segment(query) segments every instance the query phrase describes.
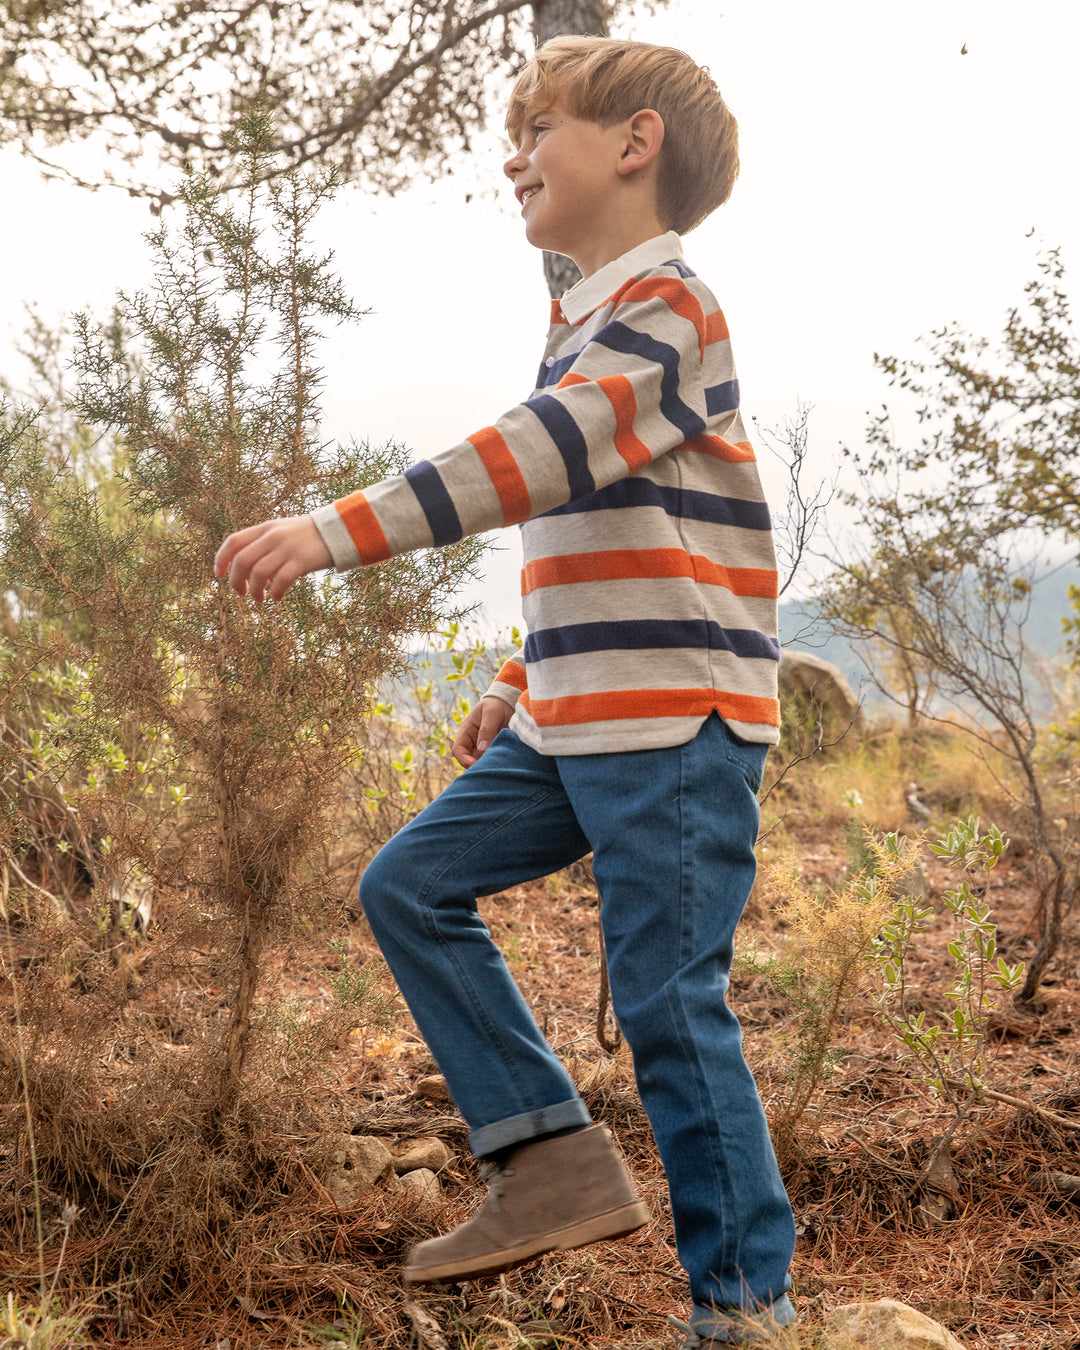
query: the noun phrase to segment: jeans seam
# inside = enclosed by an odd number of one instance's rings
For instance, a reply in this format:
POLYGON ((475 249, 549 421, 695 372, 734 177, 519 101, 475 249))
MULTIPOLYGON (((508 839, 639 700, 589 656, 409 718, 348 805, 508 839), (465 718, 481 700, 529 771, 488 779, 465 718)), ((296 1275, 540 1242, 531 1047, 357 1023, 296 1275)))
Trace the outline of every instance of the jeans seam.
MULTIPOLYGON (((686 949, 694 943, 694 923, 689 924, 691 932, 687 932, 687 917, 694 917, 694 873, 693 856, 687 857, 687 847, 692 849, 696 841, 690 838, 685 812, 688 788, 688 759, 696 742, 692 741, 682 748, 679 766, 680 781, 679 810, 681 850, 680 865, 680 969, 685 969, 688 960, 693 958, 694 952, 686 949)), ((676 979, 669 988, 678 1017, 680 1046, 685 1062, 694 1066, 695 1093, 703 1119, 713 1116, 719 1119, 704 1067, 701 1063, 694 1037, 688 1033, 689 1022, 680 980, 676 979)), ((716 1129, 709 1150, 711 1163, 717 1183, 717 1194, 723 1197, 718 1218, 722 1244, 721 1254, 726 1260, 732 1245, 731 1221, 730 1216, 733 1191, 730 1166, 726 1156, 721 1129, 716 1129)), ((718 1272, 710 1272, 714 1279, 721 1280, 718 1272)), ((725 740, 730 748, 725 729, 725 740)))
POLYGON ((761 759, 760 768, 750 769, 743 759, 735 753, 738 747, 733 734, 724 722, 723 726, 725 749, 725 755, 728 761, 732 765, 740 772, 752 793, 756 796, 760 789, 764 773, 765 757, 761 759))
MULTIPOLYGON (((445 940, 438 925, 435 907, 425 903, 422 909, 423 922, 428 930, 430 940, 437 944, 458 976, 460 990, 468 999, 479 1022, 485 1027, 493 1045, 498 1045, 508 1077, 518 1094, 517 1106, 523 1108, 524 1097, 521 1090, 524 1084, 516 1065, 511 1046, 505 1041, 501 1025, 490 1017, 485 1003, 469 978, 465 967, 458 959, 454 943, 445 940)), ((450 869, 502 828, 556 792, 555 787, 537 790, 515 810, 503 815, 478 837, 472 837, 466 845, 446 859, 442 867, 432 871, 424 888, 419 891, 419 899, 426 902, 440 880, 450 869)), ((531 1107, 508 1112, 507 1115, 527 1114, 531 1107)))
POLYGON ((440 879, 457 863, 512 821, 517 819, 538 804, 556 793, 556 788, 539 789, 515 810, 501 816, 478 837, 472 837, 457 851, 444 860, 442 867, 432 870, 425 885, 418 893, 420 899, 427 900, 440 879))

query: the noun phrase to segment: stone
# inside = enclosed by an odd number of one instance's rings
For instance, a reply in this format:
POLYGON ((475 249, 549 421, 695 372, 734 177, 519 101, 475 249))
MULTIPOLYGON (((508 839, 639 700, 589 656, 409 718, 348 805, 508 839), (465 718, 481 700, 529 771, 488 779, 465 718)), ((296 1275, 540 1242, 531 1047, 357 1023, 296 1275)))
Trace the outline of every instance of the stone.
POLYGON ((784 648, 782 652, 779 673, 779 686, 781 695, 791 697, 799 696, 817 705, 830 717, 831 728, 840 734, 849 727, 855 732, 863 727, 863 718, 859 702, 844 674, 832 663, 811 653, 784 648))
POLYGON ((394 1169, 399 1175, 409 1173, 418 1169, 427 1169, 437 1174, 449 1161, 451 1154, 445 1143, 437 1137, 415 1139, 406 1142, 397 1153, 394 1159, 394 1169))
POLYGON ((450 1093, 444 1078, 440 1075, 432 1075, 420 1079, 417 1083, 415 1089, 416 1095, 421 1098, 432 1102, 441 1103, 450 1101, 450 1093))
POLYGON ((332 1137, 327 1169, 324 1178, 324 1183, 339 1206, 346 1207, 353 1205, 379 1182, 393 1173, 393 1157, 387 1145, 380 1139, 370 1136, 341 1135, 332 1137))
POLYGON ((962 1344, 946 1328, 908 1305, 892 1299, 884 1299, 876 1301, 847 1304, 832 1310, 826 1317, 823 1350, 964 1350, 962 1344))
POLYGON ((442 1190, 436 1174, 428 1168, 417 1168, 399 1177, 399 1188, 415 1197, 419 1206, 428 1207, 438 1204, 442 1198, 442 1190))

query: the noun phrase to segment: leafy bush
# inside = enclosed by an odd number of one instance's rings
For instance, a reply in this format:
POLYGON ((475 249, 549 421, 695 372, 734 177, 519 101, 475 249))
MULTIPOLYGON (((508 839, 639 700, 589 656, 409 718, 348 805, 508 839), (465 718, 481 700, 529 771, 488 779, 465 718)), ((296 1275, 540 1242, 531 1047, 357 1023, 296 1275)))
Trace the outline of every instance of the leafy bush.
POLYGON ((12 1231, 34 1242, 22 1199, 30 1182, 79 1205, 81 1222, 109 1237, 93 1258, 106 1280, 138 1268, 142 1293, 183 1286, 260 1198, 303 1171, 273 1140, 319 1129, 319 1068, 352 1028, 381 1013, 370 976, 349 975, 351 992, 323 1014, 299 1019, 266 992, 273 957, 330 899, 318 850, 333 834, 340 782, 367 724, 376 687, 403 670, 416 635, 446 623, 453 593, 479 553, 474 542, 296 586, 287 605, 254 607, 211 579, 212 555, 225 533, 273 515, 302 512, 406 467, 401 447, 324 446, 318 437, 319 329, 358 317, 324 258, 308 252, 307 229, 334 178, 269 177, 266 119, 250 117, 236 155, 246 189, 228 200, 207 177, 182 185, 183 224, 148 236, 157 262, 154 290, 121 299, 118 324, 103 328, 77 321, 76 425, 103 433, 93 474, 44 418, 9 405, 0 412, 0 563, 6 583, 0 747, 3 896, 22 918, 21 953, 7 952, 13 1016, 0 1021, 0 1082, 26 1113, 4 1113, 3 1146, 19 1163, 7 1189, 12 1231), (162 1044, 154 1019, 174 1015, 135 993, 167 990, 180 970, 202 991, 177 1043, 162 1044), (100 920, 136 882, 152 894, 153 942, 132 949, 121 926, 100 920), (81 858, 82 875, 56 887, 43 871, 65 844, 81 858))

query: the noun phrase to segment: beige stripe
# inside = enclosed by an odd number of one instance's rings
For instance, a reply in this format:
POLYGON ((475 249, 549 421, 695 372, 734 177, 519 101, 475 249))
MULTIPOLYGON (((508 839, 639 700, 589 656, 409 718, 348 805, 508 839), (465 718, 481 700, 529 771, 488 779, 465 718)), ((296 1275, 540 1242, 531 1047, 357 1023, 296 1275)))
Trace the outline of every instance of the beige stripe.
MULTIPOLYGON (((549 755, 575 755, 669 748, 686 743, 695 737, 705 719, 700 717, 631 719, 594 723, 561 728, 545 728, 542 733, 519 706, 509 726, 531 748, 549 755)), ((763 724, 729 723, 733 731, 745 740, 770 745, 778 743, 779 733, 776 728, 763 724)))
POLYGON ((690 578, 670 578, 607 580, 545 587, 523 598, 523 611, 528 631, 538 631, 545 626, 544 615, 559 614, 559 626, 610 620, 629 621, 655 619, 714 621, 725 628, 744 629, 776 635, 776 600, 757 597, 737 597, 722 586, 701 584, 690 578))
POLYGON ((632 651, 590 653, 583 656, 560 656, 528 664, 530 698, 541 699, 625 689, 713 688, 736 694, 775 699, 779 663, 761 658, 739 658, 724 652, 705 653, 683 649, 643 649, 632 651))

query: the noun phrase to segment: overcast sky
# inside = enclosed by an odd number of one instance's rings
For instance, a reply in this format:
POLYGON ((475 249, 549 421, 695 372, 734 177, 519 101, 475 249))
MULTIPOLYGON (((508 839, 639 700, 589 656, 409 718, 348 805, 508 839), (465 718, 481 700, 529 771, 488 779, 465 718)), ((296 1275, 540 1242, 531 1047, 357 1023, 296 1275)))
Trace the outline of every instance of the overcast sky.
MULTIPOLYGON (((848 0, 728 0, 721 13, 703 0, 675 0, 621 33, 682 47, 709 67, 740 123, 742 172, 731 201, 684 242, 688 260, 717 294, 729 321, 747 414, 772 427, 811 402, 811 472, 829 475, 840 443, 858 444, 869 409, 888 401, 903 422, 904 402, 873 369, 873 353, 915 354, 917 337, 952 320, 992 337, 1036 270, 1036 236, 1063 249, 1073 296, 1080 290, 1080 177, 1076 169, 1080 111, 1075 63, 1080 44, 1080 5, 1074 0, 909 0, 900 7, 848 0)), ((421 185, 391 202, 351 188, 329 209, 322 224, 353 297, 374 312, 356 329, 332 334, 326 345, 328 436, 403 440, 420 455, 460 440, 530 392, 547 322, 546 287, 499 166, 507 150, 494 138, 482 155, 436 185, 421 185)), ((147 207, 114 193, 93 194, 40 180, 34 168, 7 151, 0 154, 0 239, 7 264, 0 299, 0 372, 16 371, 11 349, 25 300, 35 300, 48 319, 85 307, 103 311, 117 287, 136 288, 148 279, 147 207)), ((487 566, 487 621, 495 629, 515 622, 518 558, 515 532, 506 532, 487 566)), ((761 452, 766 481, 779 496, 783 472, 761 452)))

